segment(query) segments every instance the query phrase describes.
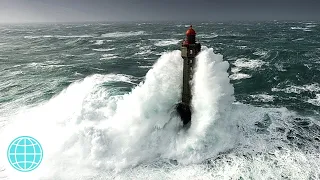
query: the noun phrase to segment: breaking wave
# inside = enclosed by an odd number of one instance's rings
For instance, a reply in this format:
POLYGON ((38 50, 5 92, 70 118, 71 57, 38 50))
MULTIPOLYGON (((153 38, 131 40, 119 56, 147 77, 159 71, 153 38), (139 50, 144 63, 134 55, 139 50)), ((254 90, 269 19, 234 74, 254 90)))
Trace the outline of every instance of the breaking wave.
MULTIPOLYGON (((0 176, 3 172, 11 179, 113 179, 117 178, 148 179, 193 179, 197 178, 208 179, 235 179, 240 177, 245 178, 262 179, 266 178, 277 179, 284 177, 291 179, 302 179, 319 176, 320 158, 315 154, 316 140, 311 140, 307 145, 310 152, 306 154, 303 150, 292 148, 287 135, 294 128, 285 123, 293 120, 296 115, 284 108, 276 109, 269 109, 234 103, 234 89, 230 82, 227 71, 229 67, 228 62, 224 61, 222 55, 214 54, 212 49, 204 48, 198 56, 196 69, 194 77, 192 106, 194 110, 191 127, 187 129, 181 128, 181 123, 177 116, 172 113, 172 107, 181 99, 182 65, 181 51, 175 51, 163 54, 148 72, 144 81, 132 89, 131 93, 112 95, 114 89, 106 84, 111 83, 131 82, 133 77, 119 74, 97 75, 91 75, 82 80, 75 82, 51 99, 35 107, 31 107, 11 116, 5 124, 6 128, 0 130, 0 141, 8 145, 12 139, 22 134, 27 134, 36 138, 42 143, 45 155, 42 163, 37 170, 29 173, 18 173, 4 164, 0 164, 0 176)), ((311 119, 307 119, 309 125, 315 127, 319 126, 311 119)), ((290 135, 296 137, 303 135, 304 131, 290 135)), ((0 154, 5 154, 6 148, 0 147, 0 154)), ((5 162, 4 156, 0 156, 0 163, 5 162)), ((313 136, 318 136, 316 128, 313 136)))
MULTIPOLYGON (((188 131, 181 129, 181 121, 170 113, 174 104, 179 101, 182 78, 182 59, 179 51, 174 51, 163 55, 146 75, 146 80, 136 87, 128 94, 116 96, 109 96, 110 89, 103 87, 102 84, 109 81, 130 81, 128 77, 116 75, 94 75, 73 83, 66 89, 46 103, 30 109, 13 117, 15 123, 24 120, 25 125, 12 124, 12 128, 8 124, 1 138, 1 142, 6 142, 17 135, 23 133, 36 137, 42 144, 46 154, 46 158, 38 172, 46 172, 40 176, 44 176, 60 178, 76 173, 72 171, 62 171, 61 167, 69 167, 85 173, 89 169, 99 168, 117 171, 159 158, 165 158, 176 159, 182 163, 200 162, 225 148, 225 146, 220 146, 211 152, 204 155, 202 142, 206 141, 206 137, 221 133, 208 130, 219 119, 223 119, 224 112, 230 106, 233 99, 233 87, 229 83, 228 75, 226 71, 229 63, 222 61, 222 56, 214 55, 211 48, 200 53, 198 69, 195 75, 195 97, 193 103, 195 109, 193 125, 188 131), (218 88, 217 84, 226 88, 230 88, 227 93, 218 88), (199 96, 198 91, 203 91, 202 96, 199 96), (13 132, 9 131, 14 127, 17 131, 13 132), (212 93, 221 94, 213 97, 212 93), (213 107, 209 111, 207 105, 213 107), (211 97, 204 99, 204 95, 211 97)), ((213 147, 221 141, 217 141, 213 145, 207 144, 213 147)))

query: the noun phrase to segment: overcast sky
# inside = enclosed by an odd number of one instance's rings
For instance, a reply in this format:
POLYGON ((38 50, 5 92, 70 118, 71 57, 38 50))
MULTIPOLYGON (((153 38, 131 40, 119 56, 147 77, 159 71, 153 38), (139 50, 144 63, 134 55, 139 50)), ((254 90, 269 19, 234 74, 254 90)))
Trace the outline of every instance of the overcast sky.
POLYGON ((320 0, 0 0, 0 23, 38 22, 64 22, 99 21, 176 21, 213 21, 246 20, 320 20, 320 0))

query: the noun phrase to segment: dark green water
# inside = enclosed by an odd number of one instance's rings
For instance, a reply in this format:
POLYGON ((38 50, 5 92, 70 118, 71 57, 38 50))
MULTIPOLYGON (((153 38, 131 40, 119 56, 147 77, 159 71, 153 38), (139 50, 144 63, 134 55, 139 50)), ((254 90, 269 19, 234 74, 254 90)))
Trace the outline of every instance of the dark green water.
MULTIPOLYGON (((47 25, 1 25, 0 30, 0 59, 1 105, 17 101, 29 104, 40 102, 49 99, 55 94, 59 92, 75 80, 80 79, 92 74, 97 74, 117 73, 130 75, 135 77, 135 82, 139 82, 150 68, 163 52, 179 49, 178 41, 184 38, 184 32, 186 28, 184 24, 133 24, 69 24, 47 25)), ((320 35, 320 28, 316 23, 298 22, 267 22, 263 23, 203 23, 194 25, 198 33, 198 40, 205 46, 213 48, 215 53, 221 53, 230 64, 232 68, 240 67, 232 80, 235 90, 235 94, 237 101, 250 104, 284 107, 301 111, 313 110, 318 113, 319 101, 316 96, 320 91, 319 79, 320 35), (240 76, 236 77, 237 73, 248 74, 250 78, 240 76), (269 99, 258 98, 262 95, 268 95, 269 99)), ((130 84, 122 84, 128 90, 134 85, 130 84)))

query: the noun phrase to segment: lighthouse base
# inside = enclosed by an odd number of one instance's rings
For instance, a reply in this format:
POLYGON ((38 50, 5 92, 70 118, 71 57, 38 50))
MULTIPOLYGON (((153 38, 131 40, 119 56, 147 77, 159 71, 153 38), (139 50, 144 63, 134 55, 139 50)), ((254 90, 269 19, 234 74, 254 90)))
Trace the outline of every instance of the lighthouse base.
POLYGON ((189 105, 182 102, 181 102, 177 104, 176 109, 181 119, 181 122, 182 120, 184 126, 191 122, 191 109, 189 105))

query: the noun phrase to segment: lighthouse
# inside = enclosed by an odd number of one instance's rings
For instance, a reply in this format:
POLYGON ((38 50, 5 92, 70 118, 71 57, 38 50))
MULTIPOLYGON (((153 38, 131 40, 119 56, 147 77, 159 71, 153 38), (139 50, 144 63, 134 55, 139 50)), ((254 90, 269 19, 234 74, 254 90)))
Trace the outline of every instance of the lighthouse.
POLYGON ((201 47, 200 43, 196 42, 196 33, 194 29, 193 29, 192 24, 186 32, 186 37, 184 41, 182 42, 181 47, 181 55, 183 59, 183 74, 182 97, 181 102, 176 106, 177 111, 180 116, 184 126, 191 122, 192 108, 191 106, 192 92, 191 82, 193 78, 196 58, 201 49, 201 47))

